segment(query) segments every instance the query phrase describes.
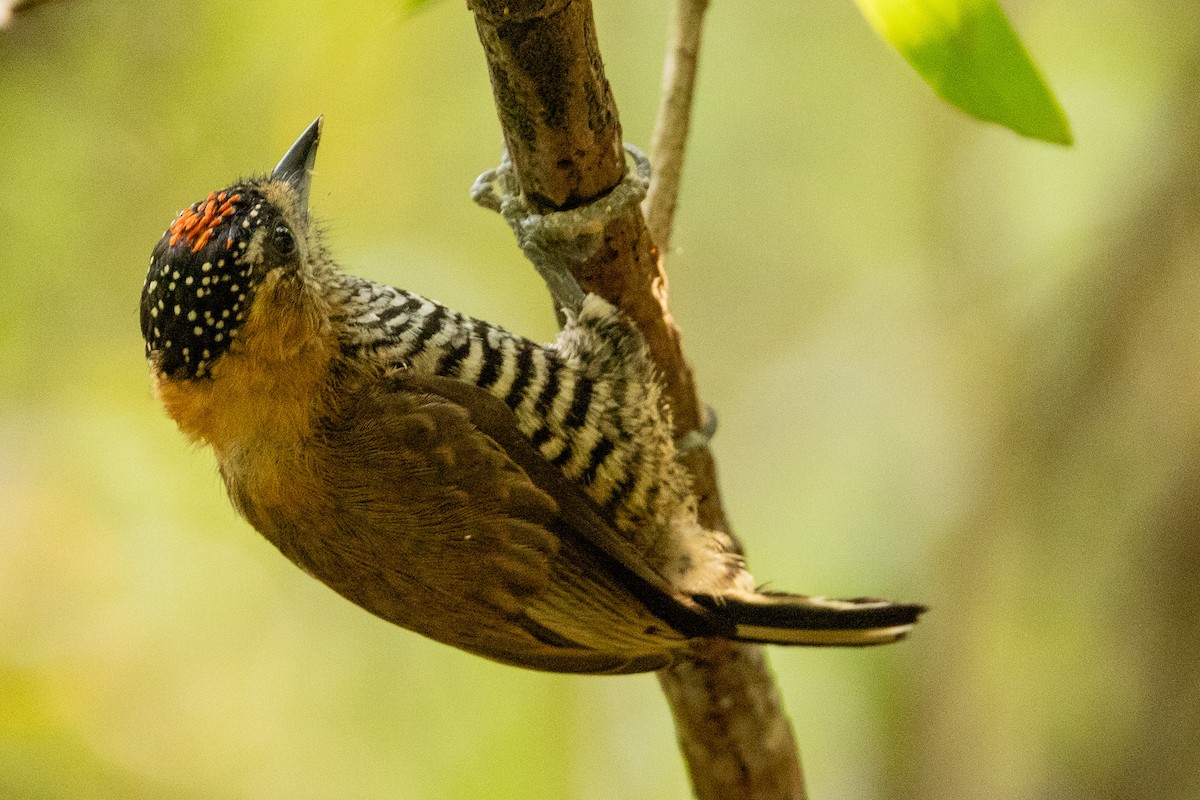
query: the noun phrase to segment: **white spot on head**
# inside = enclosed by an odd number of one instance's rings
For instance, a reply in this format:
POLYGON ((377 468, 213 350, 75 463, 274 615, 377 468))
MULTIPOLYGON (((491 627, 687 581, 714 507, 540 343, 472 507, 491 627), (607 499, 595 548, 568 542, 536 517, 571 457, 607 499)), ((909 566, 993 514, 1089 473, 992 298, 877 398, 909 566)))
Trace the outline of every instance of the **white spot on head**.
POLYGON ((211 271, 212 267, 212 262, 205 262, 201 267, 202 272, 207 272, 211 271))
POLYGON ((203 328, 199 326, 194 326, 193 331, 194 335, 199 336, 203 335, 203 328))

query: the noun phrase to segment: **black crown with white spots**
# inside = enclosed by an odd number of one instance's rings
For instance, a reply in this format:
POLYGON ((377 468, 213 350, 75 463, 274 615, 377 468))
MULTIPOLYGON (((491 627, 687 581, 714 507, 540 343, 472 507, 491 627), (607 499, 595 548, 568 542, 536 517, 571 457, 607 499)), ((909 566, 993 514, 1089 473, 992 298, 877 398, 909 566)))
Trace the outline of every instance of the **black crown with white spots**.
POLYGON ((159 372, 181 379, 208 377, 213 362, 230 348, 248 314, 256 278, 256 266, 246 256, 257 231, 265 227, 269 234, 261 240, 268 250, 290 255, 296 244, 280 215, 250 183, 211 193, 208 198, 184 210, 172 224, 154 250, 141 298, 141 327, 148 355, 159 372))

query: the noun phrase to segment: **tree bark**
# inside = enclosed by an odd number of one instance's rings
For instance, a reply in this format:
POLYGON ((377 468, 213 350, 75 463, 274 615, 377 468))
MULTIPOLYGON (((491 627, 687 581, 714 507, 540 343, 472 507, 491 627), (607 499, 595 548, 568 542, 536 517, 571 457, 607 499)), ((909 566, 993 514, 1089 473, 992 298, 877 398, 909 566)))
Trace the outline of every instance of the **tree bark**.
MULTIPOLYGON (((624 176, 625 162, 618 113, 603 69, 589 0, 468 0, 487 60, 498 113, 518 184, 527 199, 545 211, 568 209, 594 201, 612 190, 624 176)), ((759 800, 796 800, 805 794, 794 738, 761 647, 707 639, 696 644, 693 659, 658 673, 672 712, 696 794, 701 800, 752 798, 759 800)), ((683 355, 679 331, 671 317, 660 255, 639 209, 633 206, 607 224, 602 246, 573 272, 585 290, 602 295, 629 316, 642 331, 662 375, 678 435, 702 427, 702 412, 691 369, 683 355)), ((701 523, 713 528, 729 531, 717 489, 715 467, 707 448, 696 448, 686 457, 700 502, 701 523)))

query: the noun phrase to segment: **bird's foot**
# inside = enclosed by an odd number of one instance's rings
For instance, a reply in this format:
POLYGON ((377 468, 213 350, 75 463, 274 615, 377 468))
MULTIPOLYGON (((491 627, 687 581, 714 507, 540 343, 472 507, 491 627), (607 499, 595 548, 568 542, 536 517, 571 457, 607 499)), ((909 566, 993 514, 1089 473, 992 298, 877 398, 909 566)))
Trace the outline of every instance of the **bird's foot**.
POLYGON ((581 264, 593 255, 600 245, 608 222, 631 206, 637 206, 646 195, 650 178, 650 162, 634 145, 624 144, 628 165, 625 177, 611 191, 590 203, 569 210, 539 213, 520 191, 507 150, 503 155, 499 166, 480 175, 471 187, 471 197, 477 203, 500 213, 512 228, 522 249, 544 280, 558 308, 578 312, 585 294, 571 273, 571 265, 581 264))
POLYGON ((718 425, 718 420, 716 411, 705 403, 704 408, 705 417, 700 428, 692 430, 675 440, 676 457, 681 458, 700 448, 707 448, 716 432, 718 425))

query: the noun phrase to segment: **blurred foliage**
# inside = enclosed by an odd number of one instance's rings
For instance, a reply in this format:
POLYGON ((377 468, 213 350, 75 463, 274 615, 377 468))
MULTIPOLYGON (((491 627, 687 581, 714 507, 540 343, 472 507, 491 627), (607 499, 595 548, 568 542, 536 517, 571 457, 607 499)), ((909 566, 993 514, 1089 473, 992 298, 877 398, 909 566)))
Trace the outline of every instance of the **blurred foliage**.
MULTIPOLYGON (((795 590, 922 600, 934 608, 910 642, 875 651, 774 650, 772 659, 795 723, 813 798, 1200 798, 1200 230, 1200 7, 1165 1, 1005 3, 1070 113, 1078 144, 1070 151, 1032 143, 958 116, 896 64, 848 2, 712 5, 671 268, 673 306, 706 398, 722 415, 716 447, 728 506, 760 579, 795 590)), ((186 445, 150 395, 135 310, 151 247, 178 210, 243 173, 268 169, 312 117, 327 115, 313 200, 345 265, 544 340, 554 333, 548 301, 501 221, 466 199, 471 179, 498 160, 501 138, 470 14, 449 2, 408 17, 395 1, 293 2, 175 4, 62 0, 19 15, 0 38, 0 798, 682 798, 689 790, 654 678, 579 678, 522 672, 465 655, 376 621, 294 569, 230 510, 210 454, 186 445)), ((665 6, 617 0, 597 4, 598 31, 628 140, 647 142, 657 100, 665 6)))
POLYGON ((996 0, 855 0, 882 38, 896 48, 941 97, 974 117, 1003 125, 1025 136, 1060 144, 1072 143, 1067 119, 996 0))

